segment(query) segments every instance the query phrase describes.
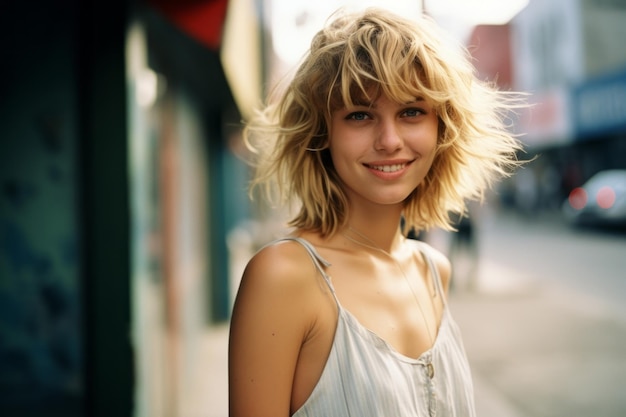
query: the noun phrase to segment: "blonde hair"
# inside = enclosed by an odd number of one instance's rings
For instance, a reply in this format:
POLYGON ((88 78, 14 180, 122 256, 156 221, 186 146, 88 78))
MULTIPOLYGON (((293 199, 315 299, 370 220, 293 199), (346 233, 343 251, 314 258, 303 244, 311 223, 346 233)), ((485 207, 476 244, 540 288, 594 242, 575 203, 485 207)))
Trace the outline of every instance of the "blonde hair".
POLYGON ((279 99, 260 110, 244 129, 245 142, 258 154, 256 175, 251 186, 265 185, 269 196, 276 190, 281 201, 296 199, 301 203, 299 211, 288 225, 331 235, 347 223, 348 201, 331 160, 328 148, 328 128, 332 111, 355 104, 361 97, 370 98, 372 90, 397 102, 406 102, 420 97, 431 103, 439 118, 439 133, 436 155, 431 168, 423 181, 404 202, 405 230, 420 230, 432 227, 452 228, 450 213, 465 213, 467 200, 483 198, 485 190, 498 178, 510 174, 510 169, 520 164, 515 156, 521 147, 506 125, 509 112, 520 103, 517 95, 501 91, 477 78, 464 48, 450 43, 433 21, 426 17, 413 22, 383 10, 371 8, 355 14, 338 14, 313 39, 308 53, 279 99))

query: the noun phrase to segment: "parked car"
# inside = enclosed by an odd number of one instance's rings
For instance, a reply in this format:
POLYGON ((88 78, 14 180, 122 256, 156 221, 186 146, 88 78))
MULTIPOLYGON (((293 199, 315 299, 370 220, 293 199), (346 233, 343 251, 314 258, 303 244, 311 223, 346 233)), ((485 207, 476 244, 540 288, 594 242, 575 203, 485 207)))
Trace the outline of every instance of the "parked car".
POLYGON ((581 186, 573 189, 562 205, 562 210, 566 220, 575 225, 598 226, 626 226, 626 170, 605 170, 597 173, 581 186))

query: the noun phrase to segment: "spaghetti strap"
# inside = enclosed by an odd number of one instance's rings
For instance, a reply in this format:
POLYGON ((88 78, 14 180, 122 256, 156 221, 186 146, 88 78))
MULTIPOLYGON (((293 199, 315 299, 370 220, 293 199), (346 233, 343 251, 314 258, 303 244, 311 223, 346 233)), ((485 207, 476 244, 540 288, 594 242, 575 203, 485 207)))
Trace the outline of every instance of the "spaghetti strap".
POLYGON ((435 287, 437 292, 441 297, 445 306, 446 303, 446 298, 443 290, 443 286, 439 272, 432 258, 429 253, 430 249, 426 243, 420 241, 416 241, 419 245, 419 249, 421 254, 428 264, 430 273, 433 279, 435 287))
POLYGON ((293 241, 297 242, 303 246, 306 250, 311 258, 315 266, 318 271, 322 276, 326 282, 330 289, 336 302, 338 303, 334 288, 331 281, 331 277, 326 273, 325 268, 331 266, 331 263, 327 261, 320 255, 312 244, 306 240, 302 238, 298 237, 285 237, 278 240, 276 242, 285 241, 293 241))

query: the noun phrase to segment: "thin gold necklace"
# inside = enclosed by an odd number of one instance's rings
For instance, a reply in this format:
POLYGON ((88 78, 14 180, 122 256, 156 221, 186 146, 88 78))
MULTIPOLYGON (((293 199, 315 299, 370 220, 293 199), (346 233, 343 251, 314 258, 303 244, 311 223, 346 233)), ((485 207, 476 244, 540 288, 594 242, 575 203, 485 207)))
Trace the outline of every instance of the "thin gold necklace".
MULTIPOLYGON (((423 322, 428 334, 431 348, 434 344, 434 340, 423 309, 410 283, 408 278, 405 273, 400 264, 389 252, 379 247, 368 237, 349 226, 348 225, 348 230, 369 243, 369 244, 361 242, 358 240, 349 236, 345 232, 341 234, 347 239, 352 242, 375 251, 382 253, 391 260, 401 273, 404 278, 406 284, 409 289, 420 312, 423 322)), ((431 379, 434 377, 434 367, 428 359, 427 366, 428 374, 431 379)))

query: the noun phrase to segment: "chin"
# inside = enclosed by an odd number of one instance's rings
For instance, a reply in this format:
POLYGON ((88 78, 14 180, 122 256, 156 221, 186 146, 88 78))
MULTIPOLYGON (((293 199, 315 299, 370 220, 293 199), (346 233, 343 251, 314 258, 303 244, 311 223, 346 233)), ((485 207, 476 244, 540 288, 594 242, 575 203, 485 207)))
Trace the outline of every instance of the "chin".
POLYGON ((404 194, 396 196, 391 196, 384 198, 382 198, 379 196, 375 199, 372 201, 374 202, 381 205, 400 205, 404 206, 405 205, 407 200, 411 197, 411 193, 407 194, 404 194))

